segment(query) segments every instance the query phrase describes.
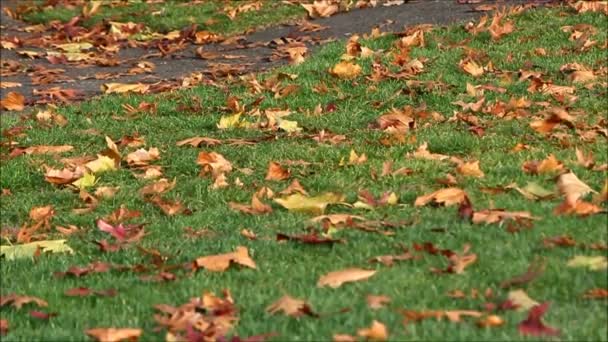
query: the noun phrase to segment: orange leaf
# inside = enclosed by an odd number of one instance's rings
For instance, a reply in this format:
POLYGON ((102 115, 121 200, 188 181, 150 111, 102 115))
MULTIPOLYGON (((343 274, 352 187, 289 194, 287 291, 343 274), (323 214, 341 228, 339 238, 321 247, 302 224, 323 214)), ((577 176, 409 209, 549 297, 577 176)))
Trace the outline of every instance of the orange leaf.
POLYGON ((87 329, 86 334, 96 339, 101 342, 117 342, 126 340, 133 341, 137 341, 142 333, 142 329, 128 328, 96 328, 92 329, 87 329))
POLYGON ((343 270, 331 272, 324 275, 320 277, 317 283, 317 286, 320 287, 328 286, 332 288, 336 288, 340 287, 343 283, 361 281, 369 278, 377 272, 374 270, 368 270, 357 268, 349 268, 343 270))
POLYGON ((247 248, 242 246, 238 246, 235 252, 228 253, 208 256, 196 258, 195 262, 196 266, 204 268, 209 271, 217 272, 221 272, 225 271, 229 267, 231 263, 236 263, 250 268, 257 269, 255 262, 250 257, 247 248))
POLYGON ((1 107, 7 110, 21 111, 24 109, 25 105, 25 98, 22 94, 15 92, 9 92, 6 96, 5 98, 0 100, 0 107, 1 107))
POLYGON ((467 197, 466 193, 462 189, 454 187, 449 188, 441 189, 429 194, 417 197, 415 201, 415 206, 423 206, 427 204, 432 202, 437 204, 441 204, 447 206, 463 203, 467 197))

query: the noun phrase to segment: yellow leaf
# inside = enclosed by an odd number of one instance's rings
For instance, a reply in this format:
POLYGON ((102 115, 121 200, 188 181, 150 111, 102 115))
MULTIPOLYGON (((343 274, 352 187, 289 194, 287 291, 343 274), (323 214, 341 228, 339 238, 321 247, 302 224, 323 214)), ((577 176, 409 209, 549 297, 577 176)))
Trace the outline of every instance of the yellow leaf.
POLYGON ((0 256, 6 257, 6 260, 12 260, 22 258, 33 257, 40 247, 41 252, 48 252, 55 253, 66 252, 72 255, 73 251, 69 246, 65 244, 65 240, 45 240, 43 241, 38 241, 30 243, 17 245, 8 246, 4 245, 0 246, 0 256))
POLYGON ((93 173, 100 173, 112 170, 116 170, 115 161, 111 158, 107 156, 102 155, 98 155, 98 158, 85 164, 85 168, 86 167, 93 173))
POLYGON ((221 117, 219 122, 216 126, 220 129, 243 128, 248 128, 251 124, 245 121, 241 121, 240 116, 241 118, 241 113, 230 115, 221 117))
POLYGON ((535 306, 540 304, 532 299, 527 295, 525 291, 520 289, 518 290, 513 290, 508 293, 508 300, 513 304, 517 306, 516 311, 526 311, 535 306))
POLYGON ((101 86, 102 91, 107 94, 114 93, 122 93, 133 92, 142 94, 147 92, 150 86, 145 84, 139 83, 135 84, 113 83, 106 83, 101 86))
POLYGON ((362 70, 360 66, 351 62, 343 61, 335 65, 330 71, 331 74, 339 78, 344 79, 351 79, 355 78, 360 75, 362 70))
POLYGON ((273 199, 274 201, 290 211, 309 213, 319 215, 323 213, 328 204, 334 204, 342 202, 345 198, 343 195, 335 193, 327 193, 314 197, 305 196, 299 193, 296 193, 286 197, 273 199))
POLYGON ((297 121, 285 120, 280 120, 279 123, 278 127, 284 131, 291 133, 295 132, 299 132, 303 129, 300 127, 298 127, 298 123, 297 121))
POLYGON ((585 267, 593 271, 597 271, 606 270, 608 267, 608 258, 605 256, 581 256, 579 255, 568 261, 567 266, 572 267, 585 267))
POLYGON ((82 190, 83 189, 94 186, 96 182, 96 178, 94 174, 92 173, 85 173, 81 178, 73 182, 72 184, 82 190))

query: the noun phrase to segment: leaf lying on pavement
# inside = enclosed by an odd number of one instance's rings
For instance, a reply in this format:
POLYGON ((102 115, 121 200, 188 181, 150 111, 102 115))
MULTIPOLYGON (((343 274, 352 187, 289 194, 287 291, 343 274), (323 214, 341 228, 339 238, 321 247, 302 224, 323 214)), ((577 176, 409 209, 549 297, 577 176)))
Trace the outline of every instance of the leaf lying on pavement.
POLYGON ((74 252, 66 243, 65 245, 66 240, 43 240, 24 244, 8 246, 4 245, 0 246, 0 256, 6 257, 6 260, 12 260, 22 258, 34 257, 37 253, 41 252, 60 253, 65 252, 71 254, 74 252))
POLYGON ((117 93, 122 93, 133 92, 142 94, 147 92, 150 86, 145 84, 139 83, 134 84, 114 83, 106 83, 101 86, 101 90, 106 94, 117 93))
POLYGON ((255 262, 250 258, 247 247, 240 246, 233 252, 222 254, 200 257, 195 260, 195 266, 204 268, 209 271, 218 272, 222 272, 229 268, 231 263, 236 263, 250 268, 257 269, 255 262))
POLYGON ((290 211, 309 213, 319 215, 323 213, 328 204, 335 204, 343 202, 345 198, 344 195, 335 193, 325 193, 321 195, 313 197, 305 196, 299 193, 295 193, 286 197, 273 199, 274 201, 290 211))
POLYGON ((373 276, 376 272, 375 270, 369 270, 357 268, 349 268, 347 269, 330 272, 320 277, 317 283, 317 287, 323 287, 328 286, 332 288, 338 288, 343 284, 349 282, 354 282, 364 280, 369 278, 373 276))

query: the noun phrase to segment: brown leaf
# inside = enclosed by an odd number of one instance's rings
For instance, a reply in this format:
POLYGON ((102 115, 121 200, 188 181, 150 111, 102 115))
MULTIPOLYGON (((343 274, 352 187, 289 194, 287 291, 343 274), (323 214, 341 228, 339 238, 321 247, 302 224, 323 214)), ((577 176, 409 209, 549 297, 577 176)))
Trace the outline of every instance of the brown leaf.
POLYGON ((294 298, 288 295, 285 295, 279 299, 266 308, 266 311, 271 314, 275 314, 279 312, 283 312, 286 316, 299 317, 305 315, 315 317, 319 316, 313 312, 309 304, 305 301, 300 299, 294 298))
POLYGON ((384 341, 388 339, 388 331, 386 327, 383 323, 374 320, 369 328, 359 329, 357 333, 360 336, 372 341, 384 341))
POLYGON ((176 179, 170 182, 170 181, 164 178, 152 183, 147 185, 141 188, 139 192, 142 196, 158 194, 164 193, 174 188, 176 184, 176 179))
POLYGON ((530 264, 527 270, 524 274, 511 278, 502 282, 500 285, 501 288, 508 288, 515 285, 520 285, 528 283, 535 279, 543 273, 545 268, 545 262, 541 261, 538 259, 530 263, 530 264))
POLYGON ((553 173, 557 173, 561 172, 565 170, 564 164, 558 160, 556 158, 552 153, 547 158, 541 161, 526 161, 522 166, 523 171, 528 173, 535 174, 553 173))
POLYGON ((22 111, 25 107, 25 98, 22 94, 15 92, 9 92, 4 99, 0 99, 0 107, 7 110, 22 111))
POLYGON ((25 149, 23 153, 33 155, 46 154, 59 154, 67 152, 73 150, 73 146, 69 145, 50 146, 46 145, 41 145, 37 146, 32 146, 25 149))
POLYGON ((339 11, 339 7, 337 3, 327 0, 316 0, 311 4, 300 3, 301 5, 307 11, 310 18, 323 17, 328 17, 338 12, 339 11))
POLYGON ((459 66, 462 70, 471 75, 474 77, 478 77, 484 74, 484 68, 478 64, 478 63, 473 60, 469 59, 464 59, 459 62, 459 66))
POLYGON ((417 197, 415 201, 415 206, 422 206, 426 205, 431 202, 435 204, 449 206, 462 203, 467 197, 466 193, 462 189, 454 187, 449 188, 441 189, 429 194, 417 197))
POLYGON ((338 288, 343 284, 349 282, 354 282, 364 280, 369 278, 377 272, 374 270, 369 270, 357 268, 349 268, 344 270, 334 271, 326 274, 320 277, 317 283, 317 287, 321 287, 328 286, 332 288, 338 288))
POLYGON ((279 181, 288 179, 290 177, 290 173, 288 169, 283 168, 279 163, 271 161, 268 166, 267 174, 265 178, 266 180, 270 180, 279 181))
POLYGON ((200 152, 197 159, 197 164, 202 166, 201 175, 206 175, 204 174, 210 173, 215 180, 220 174, 227 173, 232 171, 232 164, 227 160, 220 154, 213 152, 200 152))
POLYGON ((383 295, 368 295, 366 298, 367 303, 369 308, 376 310, 381 308, 385 306, 391 302, 391 298, 387 296, 383 295))
POLYGON ((250 268, 257 269, 255 262, 250 258, 247 247, 240 246, 233 252, 222 254, 200 257, 195 260, 195 266, 204 268, 209 271, 216 272, 222 272, 228 269, 231 263, 236 263, 250 268))
POLYGON ((242 204, 233 202, 229 202, 229 206, 231 209, 254 215, 258 215, 270 213, 272 212, 272 207, 260 201, 256 194, 254 194, 251 201, 251 205, 242 204))
POLYGON ((7 305, 11 305, 17 309, 21 309, 22 306, 27 304, 32 303, 40 307, 47 307, 49 303, 39 298, 31 296, 14 294, 10 294, 5 296, 0 296, 0 307, 7 305))
POLYGON ((138 167, 147 166, 152 161, 160 159, 160 151, 156 148, 150 148, 148 151, 142 148, 128 154, 125 158, 129 166, 134 167, 138 167))
POLYGON ((575 149, 575 150, 577 161, 578 164, 588 169, 592 169, 595 164, 595 163, 592 152, 587 153, 586 155, 584 152, 578 148, 575 149))
POLYGON ((481 170, 479 166, 479 161, 475 161, 473 162, 466 162, 459 165, 456 169, 456 171, 460 174, 467 176, 471 176, 473 177, 480 178, 484 177, 484 173, 481 170))
POLYGON ((133 341, 137 341, 142 333, 142 329, 128 328, 95 328, 86 330, 86 334, 100 342, 118 342, 126 340, 133 341))
POLYGON ((532 220, 539 219, 531 215, 531 213, 524 211, 511 212, 500 209, 486 209, 484 210, 473 212, 472 221, 474 224, 478 224, 485 223, 485 224, 502 223, 507 220, 513 220, 517 221, 524 220, 532 220))
POLYGON ((280 194, 285 195, 289 195, 295 193, 299 193, 303 195, 308 195, 307 191, 303 188, 298 179, 294 179, 290 185, 286 188, 280 192, 280 194))
POLYGON ((117 93, 124 93, 131 92, 143 94, 149 91, 150 86, 145 84, 139 83, 134 84, 114 83, 106 83, 101 86, 101 90, 106 94, 117 93))
POLYGON ((357 77, 362 73, 362 68, 358 65, 354 63, 346 61, 341 61, 332 68, 331 68, 329 73, 341 79, 345 79, 349 80, 357 77))
POLYGON ((198 147, 202 145, 209 146, 213 146, 218 145, 222 143, 222 141, 217 139, 205 137, 193 137, 187 139, 181 140, 176 143, 176 146, 190 145, 194 147, 198 147))
POLYGON ((345 240, 338 239, 326 238, 322 236, 319 236, 317 232, 314 232, 309 234, 291 235, 286 234, 282 233, 277 233, 276 237, 277 241, 297 241, 306 244, 315 244, 313 245, 321 244, 325 244, 332 245, 335 243, 343 243, 345 240))
POLYGON ((444 160, 449 159, 452 157, 446 155, 431 153, 428 149, 428 143, 424 142, 426 143, 421 144, 415 152, 406 154, 408 157, 412 157, 420 159, 435 160, 444 160))

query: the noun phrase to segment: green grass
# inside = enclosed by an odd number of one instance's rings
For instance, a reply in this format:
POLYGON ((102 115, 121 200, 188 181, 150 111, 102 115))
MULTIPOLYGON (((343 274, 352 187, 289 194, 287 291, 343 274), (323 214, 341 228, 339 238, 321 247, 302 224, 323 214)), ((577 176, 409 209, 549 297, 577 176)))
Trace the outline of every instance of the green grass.
MULTIPOLYGON (((103 134, 116 139, 137 133, 146 138, 146 148, 159 147, 165 178, 177 180, 177 185, 166 197, 182 200, 194 213, 188 216, 167 217, 136 194, 146 182, 135 178, 128 168, 100 175, 99 185, 122 187, 115 198, 101 201, 95 212, 76 216, 70 210, 81 205, 76 192, 58 189, 44 181, 41 163, 60 166, 52 157, 24 156, 3 162, 0 185, 11 190, 14 195, 2 198, 2 227, 17 227, 26 222, 31 207, 53 204, 57 213, 52 225, 76 224, 87 232, 81 237, 69 237, 68 242, 77 252, 73 255, 44 255, 35 262, 24 260, 1 263, 2 294, 15 293, 37 296, 50 302, 47 309, 60 315, 45 323, 29 317, 26 309, 2 308, 1 316, 11 324, 7 340, 82 340, 86 329, 96 327, 142 327, 145 331, 142 340, 163 340, 164 333, 154 333, 153 306, 162 303, 178 305, 206 291, 231 290, 241 318, 233 333, 245 336, 277 331, 276 340, 329 340, 335 332, 353 334, 376 319, 387 325, 391 340, 529 340, 518 333, 517 325, 527 314, 513 311, 497 313, 507 321, 503 327, 479 329, 473 319, 463 323, 429 320, 403 327, 400 310, 483 310, 483 299, 451 299, 445 294, 452 290, 493 289, 499 301, 508 293, 498 285, 504 280, 522 273, 537 256, 547 260, 546 272, 523 288, 534 300, 553 302, 544 320, 562 331, 561 340, 606 340, 606 301, 581 298, 586 289, 608 287, 606 272, 566 267, 566 262, 576 255, 606 255, 603 251, 575 248, 543 248, 542 239, 569 233, 580 243, 607 243, 606 214, 587 217, 555 216, 552 211, 562 199, 532 202, 515 192, 488 195, 479 188, 534 181, 549 189, 554 188, 553 175, 528 175, 520 169, 526 160, 540 160, 552 153, 593 189, 600 190, 607 174, 586 169, 575 163, 575 146, 593 152, 598 165, 608 162, 606 139, 600 136, 593 142, 584 142, 572 133, 572 147, 565 147, 529 128, 530 117, 509 121, 478 113, 486 123, 486 134, 481 138, 470 133, 464 123, 418 123, 415 143, 386 147, 379 143, 382 133, 367 126, 392 107, 425 105, 449 118, 459 107, 450 103, 460 99, 474 101, 465 92, 465 83, 498 85, 498 79, 490 74, 475 80, 457 68, 463 49, 439 50, 437 43, 452 44, 470 36, 458 24, 426 34, 426 48, 414 48, 411 55, 431 58, 419 80, 440 80, 452 86, 451 90, 424 92, 414 97, 403 94, 403 81, 388 80, 373 85, 362 76, 353 81, 337 80, 327 73, 345 51, 343 43, 330 44, 301 65, 279 70, 300 75, 293 83, 302 86, 299 92, 278 100, 267 91, 259 108, 291 108, 295 113, 290 116, 309 134, 325 128, 348 137, 352 145, 320 145, 308 138, 283 136, 251 146, 176 147, 174 142, 197 135, 221 139, 263 136, 259 130, 220 130, 216 127, 229 94, 247 105, 259 97, 235 81, 225 91, 208 86, 155 96, 111 96, 57 109, 70 121, 66 127, 43 127, 32 121, 3 116, 2 130, 18 124, 32 127, 19 141, 22 146, 71 144, 76 148, 69 156, 94 155, 105 148, 103 134), (230 210, 227 202, 248 202, 253 192, 266 185, 280 192, 289 182, 264 181, 268 161, 305 160, 312 165, 291 167, 292 173, 312 195, 332 190, 345 194, 349 203, 355 202, 358 190, 367 189, 377 195, 390 190, 398 194, 400 205, 368 211, 340 206, 329 207, 327 213, 351 213, 388 221, 414 220, 414 225, 397 228, 394 237, 345 229, 334 234, 348 242, 331 247, 274 242, 276 232, 296 233, 305 231, 310 216, 289 212, 273 203, 273 213, 254 217, 230 210), (220 274, 199 270, 194 276, 167 283, 145 283, 132 273, 95 274, 79 278, 55 279, 51 273, 97 260, 132 265, 149 261, 134 248, 102 255, 90 241, 108 237, 97 229, 94 222, 122 205, 141 211, 147 233, 140 245, 169 254, 169 263, 183 263, 205 255, 230 252, 240 245, 247 246, 259 270, 234 268, 220 274), (476 209, 503 208, 513 211, 525 210, 540 218, 532 229, 513 234, 500 225, 473 225, 458 219, 456 208, 413 207, 414 198, 442 187, 434 180, 454 172, 452 164, 405 157, 425 140, 431 151, 480 161, 485 178, 457 177, 476 209), (399 246, 428 241, 455 251, 470 243, 479 260, 460 275, 434 275, 428 269, 447 265, 444 258, 433 256, 388 267, 367 263, 372 256, 399 253, 399 246), (202 150, 220 152, 237 168, 253 168, 251 176, 235 170, 228 176, 230 183, 238 176, 245 186, 211 190, 211 179, 198 177, 197 155, 202 150), (345 313, 300 319, 266 314, 265 308, 285 293, 306 300, 321 314, 351 308, 345 313), (378 273, 367 281, 343 285, 340 289, 316 288, 316 280, 325 273, 348 267, 375 268, 378 273), (78 285, 96 289, 117 288, 120 294, 113 298, 67 298, 62 292, 78 285), (125 103, 135 106, 144 100, 158 104, 157 114, 143 114, 135 119, 117 120, 125 103), (371 170, 380 171, 384 160, 414 169, 413 175, 371 179, 371 170), (367 294, 382 294, 393 298, 390 307, 373 312, 365 304, 367 294), (352 150, 367 154, 369 160, 361 166, 340 166, 338 162, 352 150), (183 237, 184 227, 208 228, 217 234, 196 240, 183 237), (335 102, 337 111, 319 116, 307 116, 304 111, 335 102), (196 98, 203 104, 201 112, 179 111, 180 104, 192 104, 196 98), (324 94, 314 93, 311 88, 321 82, 338 87, 324 94), (261 238, 252 242, 238 234, 244 227, 252 230, 261 238), (535 147, 515 154, 507 152, 519 142, 535 147), (91 127, 102 133, 98 136, 79 133, 91 127), (432 231, 444 227, 445 233, 432 231)), ((605 51, 596 46, 581 54, 567 50, 574 45, 559 27, 584 23, 601 28, 607 17, 596 14, 575 15, 566 9, 528 11, 514 18, 517 31, 494 43, 486 32, 471 39, 470 47, 486 51, 497 69, 517 72, 528 60, 557 84, 568 84, 558 69, 565 63, 578 62, 597 69, 605 65, 605 51), (541 58, 528 52, 543 46, 550 54, 541 58), (508 53, 514 54, 511 62, 504 60, 508 53)), ((569 111, 582 110, 585 121, 593 123, 606 118, 605 93, 577 86, 578 99, 569 111)), ((548 96, 527 93, 528 82, 518 82, 516 76, 504 95, 486 91, 487 102, 525 96, 531 100, 556 102, 548 96)), ((391 49, 395 37, 386 37, 362 43, 373 49, 391 49)), ((369 75, 372 60, 357 61, 369 75)), ((607 34, 600 30, 592 39, 604 43, 607 34)))
MULTIPOLYGON (((254 10, 237 14, 232 21, 223 10, 228 7, 236 7, 247 3, 238 1, 231 2, 214 1, 192 4, 183 0, 175 0, 159 3, 149 3, 139 0, 129 0, 131 1, 113 6, 108 2, 103 5, 97 13, 83 21, 82 25, 89 27, 104 21, 131 22, 143 23, 153 31, 164 33, 175 30, 180 30, 192 24, 197 24, 199 30, 208 30, 215 33, 226 34, 235 34, 249 30, 276 24, 303 17, 307 12, 300 6, 283 4, 279 1, 265 0, 260 10, 254 10)), ((67 22, 75 16, 81 15, 82 6, 65 7, 60 5, 48 9, 31 11, 24 14, 23 19, 28 22, 35 23, 47 23, 53 20, 67 22)))

